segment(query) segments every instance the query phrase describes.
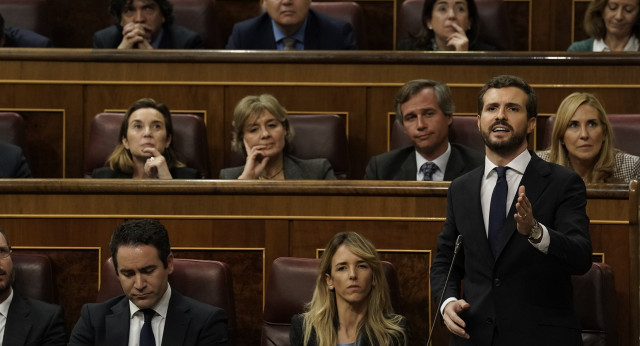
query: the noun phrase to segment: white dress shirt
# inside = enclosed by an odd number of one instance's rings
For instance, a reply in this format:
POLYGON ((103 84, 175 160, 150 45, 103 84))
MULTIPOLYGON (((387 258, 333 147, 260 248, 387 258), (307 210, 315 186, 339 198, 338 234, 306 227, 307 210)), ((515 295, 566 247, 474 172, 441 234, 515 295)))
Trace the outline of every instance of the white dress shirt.
POLYGON ((437 165, 438 169, 433 173, 432 177, 432 181, 443 181, 446 167, 448 161, 451 154, 451 147, 450 143, 446 143, 448 144, 447 150, 443 154, 432 161, 426 160, 422 155, 415 151, 416 158, 417 172, 416 181, 422 181, 424 175, 420 169, 425 162, 431 162, 437 165))
POLYGON ((11 292, 7 299, 1 303, 0 304, 0 346, 2 346, 3 342, 6 324, 9 308, 11 304, 13 297, 13 289, 11 289, 11 292))
MULTIPOLYGON (((153 332, 155 340, 156 346, 161 346, 168 308, 169 302, 171 295, 171 289, 169 284, 167 290, 156 306, 152 308, 156 313, 151 322, 153 332)), ((129 301, 130 313, 129 346, 139 346, 141 329, 144 323, 144 314, 135 304, 129 301)))

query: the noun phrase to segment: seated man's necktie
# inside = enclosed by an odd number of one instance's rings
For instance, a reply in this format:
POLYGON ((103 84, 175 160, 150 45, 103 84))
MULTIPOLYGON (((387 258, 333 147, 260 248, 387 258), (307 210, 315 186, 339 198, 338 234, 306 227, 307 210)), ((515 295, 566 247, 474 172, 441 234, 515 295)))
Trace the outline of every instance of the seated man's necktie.
POLYGON ((296 39, 292 37, 285 37, 287 38, 283 38, 282 41, 284 45, 284 50, 295 50, 296 39))
POLYGON ((431 162, 426 162, 420 167, 420 171, 423 175, 423 181, 433 181, 432 177, 433 175, 439 168, 435 163, 431 162))
POLYGON ((144 323, 141 330, 140 335, 140 346, 156 346, 155 339, 152 328, 151 322, 156 313, 153 309, 141 309, 144 315, 144 323))

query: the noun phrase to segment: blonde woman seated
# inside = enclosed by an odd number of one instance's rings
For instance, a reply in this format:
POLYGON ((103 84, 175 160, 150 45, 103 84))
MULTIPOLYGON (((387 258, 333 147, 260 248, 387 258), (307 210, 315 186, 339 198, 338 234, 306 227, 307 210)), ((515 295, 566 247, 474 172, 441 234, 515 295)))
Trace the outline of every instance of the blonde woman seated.
POLYGON ((294 131, 289 122, 285 108, 280 104, 276 98, 268 94, 263 94, 258 96, 247 96, 240 101, 234 111, 232 141, 232 149, 245 155, 246 161, 244 166, 223 169, 220 173, 220 179, 311 179, 315 180, 330 179, 336 179, 333 170, 327 159, 318 159, 304 160, 291 156, 288 152, 294 135, 294 131))
POLYGON ((161 104, 150 98, 144 98, 137 101, 127 110, 120 128, 119 137, 120 142, 106 161, 107 166, 92 171, 92 178, 123 178, 146 179, 197 179, 201 178, 197 170, 188 167, 178 160, 176 152, 172 144, 173 130, 170 111, 165 105, 161 104))
POLYGON ((367 346, 371 345, 384 346, 392 345, 398 346, 407 344, 406 321, 404 317, 394 314, 390 301, 389 288, 375 247, 365 238, 354 232, 343 232, 335 235, 328 244, 323 254, 312 299, 307 308, 307 312, 293 317, 290 335, 291 346, 367 346))
POLYGON ((576 92, 571 94, 563 100, 558 109, 552 132, 552 141, 550 149, 537 153, 540 157, 548 161, 559 164, 572 169, 578 173, 586 183, 625 183, 640 177, 640 157, 628 154, 614 148, 614 138, 612 128, 602 105, 593 94, 576 92))

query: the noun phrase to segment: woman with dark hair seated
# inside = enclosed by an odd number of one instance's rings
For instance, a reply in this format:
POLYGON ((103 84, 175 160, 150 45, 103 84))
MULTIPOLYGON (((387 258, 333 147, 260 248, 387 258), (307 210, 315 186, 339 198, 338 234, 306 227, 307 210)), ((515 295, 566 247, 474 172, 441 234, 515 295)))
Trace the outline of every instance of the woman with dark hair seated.
POLYGON ((146 179, 196 179, 200 178, 198 171, 188 167, 178 160, 176 151, 173 146, 173 130, 170 111, 165 105, 161 104, 150 98, 144 98, 137 101, 127 110, 120 128, 119 138, 120 142, 106 161, 107 166, 94 170, 92 178, 123 178, 146 179))
POLYGON ((290 335, 291 346, 348 346, 367 346, 371 345, 386 346, 399 346, 407 344, 406 319, 393 313, 388 286, 376 248, 367 239, 354 232, 337 233, 330 241, 323 253, 312 299, 305 313, 293 317, 290 335))
POLYGON ((220 179, 265 179, 269 180, 296 179, 312 179, 316 180, 335 179, 334 172, 328 160, 324 158, 320 159, 302 160, 287 153, 294 135, 294 131, 288 120, 286 110, 273 95, 263 94, 258 96, 246 96, 239 102, 234 111, 232 141, 232 150, 245 154, 246 162, 244 166, 222 169, 220 173, 220 179))
POLYGON ((479 29, 479 17, 477 8, 474 0, 425 0, 421 20, 422 28, 417 36, 403 40, 398 45, 398 50, 454 51, 495 51, 495 47, 477 40, 479 29))
POLYGON ((632 179, 640 179, 640 157, 628 154, 614 148, 614 137, 611 124, 602 105, 593 94, 576 92, 571 94, 564 99, 558 108, 552 132, 551 149, 537 153, 540 157, 546 160, 569 168, 577 172, 582 178, 585 183, 627 183, 632 179))

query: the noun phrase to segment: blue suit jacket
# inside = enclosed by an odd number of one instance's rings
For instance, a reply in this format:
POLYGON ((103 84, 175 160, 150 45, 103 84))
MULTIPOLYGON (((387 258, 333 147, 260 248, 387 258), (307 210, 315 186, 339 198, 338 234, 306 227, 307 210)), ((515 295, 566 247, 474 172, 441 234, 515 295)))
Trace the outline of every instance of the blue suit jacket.
POLYGON ((61 306, 50 304, 23 296, 14 290, 14 295, 8 311, 8 315, 2 344, 6 346, 22 345, 29 346, 62 346, 67 344, 67 336, 61 306))
MULTIPOLYGON (((178 25, 174 24, 169 27, 165 27, 159 46, 159 49, 202 49, 204 45, 203 41, 198 33, 187 29, 178 25)), ((96 32, 93 37, 93 48, 117 48, 123 39, 121 28, 114 25, 96 32)))
POLYGON ((579 323, 573 307, 571 276, 583 274, 590 268, 592 250, 589 232, 589 220, 586 214, 586 190, 582 179, 574 172, 566 168, 546 162, 531 152, 532 158, 525 171, 520 184, 526 187, 526 194, 532 205, 533 216, 549 230, 550 244, 546 255, 535 248, 524 236, 517 232, 514 216, 517 198, 514 198, 503 230, 497 257, 493 256, 488 243, 481 206, 480 188, 484 170, 484 165, 452 181, 447 196, 447 217, 442 231, 438 238, 438 251, 431 268, 431 293, 435 300, 440 298, 451 261, 456 238, 460 234, 464 236, 463 246, 458 255, 444 297, 464 298, 471 306, 460 315, 466 324, 466 331, 470 336, 469 340, 453 336, 451 344, 475 346, 538 345, 566 346, 582 344, 579 323))
MULTIPOLYGON (((415 148, 412 146, 394 150, 372 157, 367 165, 364 180, 400 180, 415 181, 417 176, 417 169, 415 155, 415 148)), ((451 153, 445 169, 444 181, 450 181, 463 174, 466 173, 483 164, 484 160, 484 156, 479 152, 460 144, 455 143, 451 143, 451 153)))
MULTIPOLYGON (((162 342, 162 346, 169 346, 180 345, 184 346, 203 345, 228 345, 227 326, 227 318, 225 310, 208 305, 182 295, 172 288, 162 342)), ((74 328, 68 346, 79 345, 107 346, 128 344, 130 321, 129 299, 124 294, 101 303, 94 303, 86 304, 82 307, 81 316, 74 328)))
MULTIPOLYGON (((357 44, 350 24, 338 19, 324 15, 309 8, 307 19, 307 27, 305 33, 304 50, 340 50, 357 49, 357 44)), ((233 30, 226 47, 228 49, 256 50, 269 49, 276 49, 276 43, 270 16, 266 12, 256 17, 241 22, 234 25, 233 30)))
POLYGON ((40 47, 44 48, 53 46, 52 42, 49 38, 29 30, 23 29, 16 27, 8 26, 4 28, 5 38, 5 47, 40 47))

